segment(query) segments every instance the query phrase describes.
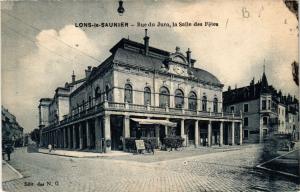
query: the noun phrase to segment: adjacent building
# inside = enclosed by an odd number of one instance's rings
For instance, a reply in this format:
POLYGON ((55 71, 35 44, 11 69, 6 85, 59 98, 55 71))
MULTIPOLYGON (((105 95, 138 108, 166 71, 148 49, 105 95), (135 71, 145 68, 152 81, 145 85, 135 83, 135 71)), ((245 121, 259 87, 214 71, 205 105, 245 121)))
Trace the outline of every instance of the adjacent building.
POLYGON ((124 138, 152 137, 157 139, 157 143, 161 144, 166 136, 175 135, 180 136, 185 139, 184 146, 205 146, 229 144, 242 144, 242 121, 240 112, 227 114, 223 112, 223 98, 222 94, 223 84, 212 74, 202 69, 195 67, 196 60, 192 58, 190 49, 183 54, 178 46, 173 53, 157 48, 149 46, 149 38, 146 33, 143 44, 127 39, 122 39, 110 49, 111 54, 100 66, 86 69, 86 77, 78 82, 68 83, 62 88, 57 88, 53 99, 40 99, 40 116, 41 142, 43 146, 54 144, 61 148, 80 150, 92 150, 102 152, 107 152, 111 150, 125 150, 124 138))
POLYGON ((282 99, 286 106, 286 128, 284 132, 292 134, 293 138, 297 140, 299 140, 299 103, 298 99, 289 95, 287 96, 282 97, 282 99))
POLYGON ((17 121, 15 116, 8 111, 8 109, 7 109, 2 106, 2 143, 12 143, 16 146, 22 146, 23 133, 23 129, 19 124, 17 121))
POLYGON ((271 134, 288 134, 293 132, 297 136, 299 133, 298 100, 295 98, 291 100, 291 96, 287 97, 282 95, 281 91, 277 91, 273 86, 269 85, 265 72, 263 72, 262 77, 256 84, 253 78, 248 86, 232 89, 229 86, 228 90, 223 93, 223 97, 224 111, 229 112, 236 112, 241 111, 243 119, 243 139, 245 143, 254 143, 263 142, 266 137, 271 134))

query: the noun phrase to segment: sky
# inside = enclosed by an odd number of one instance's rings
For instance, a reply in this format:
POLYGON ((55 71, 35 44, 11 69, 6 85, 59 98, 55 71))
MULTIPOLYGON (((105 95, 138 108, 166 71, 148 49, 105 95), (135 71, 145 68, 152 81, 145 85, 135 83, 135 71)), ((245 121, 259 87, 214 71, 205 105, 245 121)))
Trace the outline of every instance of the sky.
POLYGON ((298 21, 281 0, 227 0, 221 1, 213 0, 209 1, 201 0, 178 1, 154 0, 128 0, 124 1, 125 12, 122 17, 117 14, 118 0, 109 0, 105 1, 35 1, 1 2, 1 98, 2 105, 15 115, 21 126, 28 132, 38 127, 38 106, 40 98, 53 97, 56 87, 61 86, 70 81, 73 69, 77 78, 84 77, 84 69, 88 66, 97 66, 110 55, 109 49, 122 38, 126 38, 143 43, 144 27, 138 27, 136 23, 181 22, 201 23, 208 22, 218 23, 218 26, 163 27, 147 27, 151 46, 166 50, 175 53, 175 47, 179 46, 184 53, 189 47, 192 52, 192 58, 198 60, 194 66, 208 71, 213 74, 225 85, 224 90, 229 86, 234 87, 246 86, 254 77, 257 82, 261 77, 264 65, 269 83, 284 93, 298 96, 298 88, 292 80, 291 63, 298 60, 298 21), (122 21, 134 25, 127 28, 81 28, 75 27, 75 23, 86 22, 120 22, 122 21))

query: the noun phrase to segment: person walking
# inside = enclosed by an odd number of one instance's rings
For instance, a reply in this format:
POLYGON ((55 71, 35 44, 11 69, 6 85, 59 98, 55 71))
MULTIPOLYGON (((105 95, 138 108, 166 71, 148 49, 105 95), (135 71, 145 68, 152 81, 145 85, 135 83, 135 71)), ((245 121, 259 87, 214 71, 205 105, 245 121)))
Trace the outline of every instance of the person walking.
POLYGON ((6 150, 7 145, 5 144, 3 145, 2 146, 2 160, 5 160, 5 156, 6 150))
POLYGON ((5 149, 8 159, 9 162, 10 160, 10 156, 13 151, 13 147, 11 145, 7 145, 6 149, 5 149))
POLYGON ((49 153, 52 151, 52 145, 50 144, 48 145, 49 153))

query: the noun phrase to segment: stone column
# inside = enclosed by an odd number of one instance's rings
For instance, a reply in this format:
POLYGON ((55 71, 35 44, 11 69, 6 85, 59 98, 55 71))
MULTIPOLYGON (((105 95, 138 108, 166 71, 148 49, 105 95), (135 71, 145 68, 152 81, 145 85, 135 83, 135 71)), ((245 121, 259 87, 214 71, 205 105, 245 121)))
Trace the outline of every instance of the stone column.
POLYGON ((158 147, 160 144, 159 143, 160 133, 159 128, 161 127, 159 125, 155 125, 155 134, 156 138, 157 142, 156 140, 158 147))
POLYGON ((56 130, 56 147, 59 148, 60 146, 60 141, 59 143, 60 138, 59 135, 60 137, 59 130, 56 130))
POLYGON ((209 121, 208 124, 208 146, 210 147, 211 146, 211 142, 212 132, 211 121, 209 121))
POLYGON ((51 131, 51 145, 53 146, 55 144, 54 141, 54 131, 51 131))
POLYGON ((67 146, 66 133, 66 128, 63 128, 63 139, 64 143, 63 147, 66 148, 67 146))
POLYGON ((61 140, 61 136, 62 134, 61 133, 61 129, 58 129, 57 132, 57 136, 58 144, 57 144, 60 149, 61 147, 61 142, 62 144, 61 140))
POLYGON ((128 115, 125 115, 123 118, 123 142, 122 140, 123 144, 123 150, 127 149, 126 148, 125 142, 125 138, 131 137, 130 136, 130 119, 128 115))
POLYGON ((168 126, 166 125, 164 127, 165 131, 165 135, 167 138, 168 134, 168 126))
POLYGON ((185 128, 184 123, 184 119, 181 119, 181 123, 180 136, 184 139, 183 146, 186 146, 186 142, 187 143, 184 131, 185 128))
POLYGON ((68 135, 68 148, 71 149, 72 148, 71 145, 72 147, 71 140, 71 127, 69 127, 71 126, 67 127, 68 135))
MULTIPOLYGON (((165 131, 165 135, 167 138, 168 134, 168 126, 166 125, 164 127, 165 131)), ((167 119, 165 120, 169 121, 169 119, 167 119)))
POLYGON ((240 135, 239 133, 240 137, 239 135, 240 139, 240 145, 244 144, 243 143, 243 135, 242 122, 240 122, 239 126, 240 124, 240 135))
POLYGON ((232 145, 236 144, 235 143, 235 124, 236 123, 232 122, 231 133, 232 133, 231 137, 232 135, 232 145))
POLYGON ((79 132, 79 148, 82 149, 83 149, 83 136, 82 131, 83 133, 82 123, 79 123, 79 130, 78 128, 79 132))
POLYGON ((58 130, 59 138, 58 136, 59 140, 59 147, 62 148, 63 148, 63 133, 62 129, 60 129, 58 130))
POLYGON ((224 142, 223 141, 223 121, 221 121, 220 124, 220 144, 219 142, 220 146, 222 146, 224 142))
POLYGON ((87 147, 89 150, 90 146, 90 131, 89 122, 87 119, 86 124, 86 135, 87 147))
POLYGON ((95 147, 97 152, 103 152, 102 139, 101 141, 102 137, 102 133, 101 128, 102 130, 101 122, 99 117, 96 117, 95 120, 95 147))
POLYGON ((77 144, 76 139, 77 141, 76 136, 76 127, 74 123, 73 128, 73 149, 76 149, 76 142, 77 144))
POLYGON ((109 146, 107 146, 107 141, 109 140, 111 143, 111 137, 110 122, 110 115, 107 115, 103 116, 104 127, 105 143, 105 152, 110 152, 111 150, 111 145, 109 146))
POLYGON ((47 148, 50 143, 49 134, 49 133, 48 131, 46 137, 47 135, 47 146, 46 146, 47 148))
POLYGON ((199 122, 197 119, 195 122, 195 132, 194 130, 195 137, 194 141, 195 139, 195 147, 198 147, 199 145, 199 125, 198 127, 199 122))
POLYGON ((54 130, 54 140, 55 148, 57 148, 58 147, 57 142, 57 130, 54 130))
POLYGON ((39 130, 39 147, 42 147, 43 145, 43 136, 41 128, 39 130))

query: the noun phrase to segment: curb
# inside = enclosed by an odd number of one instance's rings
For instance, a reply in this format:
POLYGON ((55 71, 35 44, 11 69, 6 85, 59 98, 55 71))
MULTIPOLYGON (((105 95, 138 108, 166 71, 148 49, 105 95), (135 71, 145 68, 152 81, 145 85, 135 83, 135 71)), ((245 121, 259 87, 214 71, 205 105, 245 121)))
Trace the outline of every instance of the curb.
POLYGON ((296 178, 300 179, 299 178, 299 176, 289 173, 281 171, 279 171, 272 169, 264 167, 263 166, 263 165, 268 163, 272 161, 280 158, 289 154, 298 150, 300 149, 296 149, 287 153, 274 158, 260 164, 256 166, 255 167, 259 169, 265 170, 271 172, 280 174, 296 178))
POLYGON ((257 165, 256 168, 264 170, 271 172, 280 174, 292 177, 299 179, 299 176, 289 173, 281 171, 279 171, 275 170, 260 166, 261 165, 257 165))
POLYGON ((65 157, 81 158, 98 158, 102 156, 76 156, 61 154, 52 153, 42 152, 37 152, 39 153, 51 155, 53 155, 65 157))
MULTIPOLYGON (((13 167, 7 162, 8 161, 3 160, 6 164, 6 166, 7 164, 9 168, 18 175, 19 178, 16 179, 20 179, 24 177, 24 176, 13 167)), ((14 178, 14 180, 15 180, 15 179, 14 178)))
POLYGON ((41 152, 39 151, 38 153, 50 155, 54 155, 64 157, 80 158, 104 158, 108 156, 99 155, 95 156, 76 156, 72 155, 60 154, 55 153, 41 152))

